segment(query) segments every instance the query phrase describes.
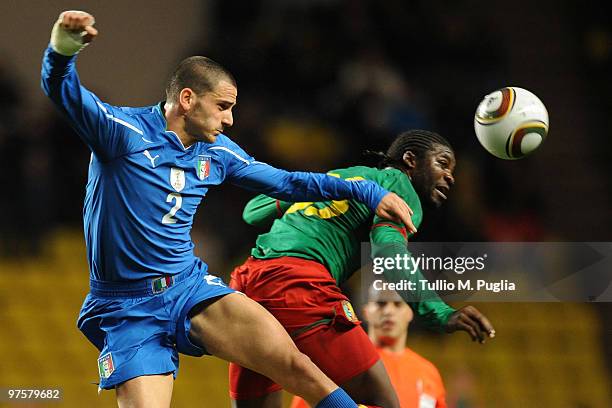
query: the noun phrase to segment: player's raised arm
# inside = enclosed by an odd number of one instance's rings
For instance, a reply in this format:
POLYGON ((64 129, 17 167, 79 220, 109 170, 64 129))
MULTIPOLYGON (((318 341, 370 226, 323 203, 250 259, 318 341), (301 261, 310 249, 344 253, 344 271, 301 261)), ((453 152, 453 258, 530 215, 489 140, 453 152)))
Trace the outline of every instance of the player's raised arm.
POLYGON ((79 52, 92 41, 93 41, 98 34, 97 29, 93 27, 95 20, 91 14, 82 11, 72 10, 62 12, 59 17, 52 30, 51 39, 51 47, 59 54, 70 57, 75 55, 79 52))
POLYGON ((52 29, 50 43, 44 53, 41 74, 41 85, 44 92, 67 118, 71 125, 94 153, 103 161, 127 153, 135 140, 139 140, 143 133, 139 123, 119 109, 103 102, 94 94, 81 85, 75 67, 76 55, 98 35, 98 31, 93 27, 95 20, 91 14, 81 11, 65 11, 60 14, 52 29))

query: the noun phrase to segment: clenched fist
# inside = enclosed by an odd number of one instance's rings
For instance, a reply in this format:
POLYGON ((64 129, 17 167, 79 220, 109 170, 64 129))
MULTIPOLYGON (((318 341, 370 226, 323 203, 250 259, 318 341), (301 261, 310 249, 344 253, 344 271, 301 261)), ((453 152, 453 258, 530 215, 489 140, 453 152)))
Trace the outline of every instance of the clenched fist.
POLYGON ((98 31, 93 27, 95 20, 91 14, 81 11, 72 10, 70 11, 65 11, 61 13, 52 30, 50 43, 54 51, 65 56, 72 56, 78 53, 98 35, 98 31))

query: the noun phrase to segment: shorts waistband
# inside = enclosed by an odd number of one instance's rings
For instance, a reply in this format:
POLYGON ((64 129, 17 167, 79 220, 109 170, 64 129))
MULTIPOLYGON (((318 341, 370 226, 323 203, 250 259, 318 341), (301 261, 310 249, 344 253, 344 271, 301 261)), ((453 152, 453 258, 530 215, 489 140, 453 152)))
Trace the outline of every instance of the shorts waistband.
POLYGON ((175 275, 167 275, 130 282, 103 281, 90 279, 90 294, 103 297, 135 297, 156 295, 162 293, 166 290, 191 276, 191 273, 182 273, 175 275))
POLYGON ((282 256, 274 258, 259 258, 252 256, 248 256, 246 263, 275 263, 285 265, 295 265, 299 266, 303 265, 307 265, 310 267, 314 267, 318 269, 327 271, 327 267, 321 262, 317 260, 308 258, 303 258, 295 256, 282 256))

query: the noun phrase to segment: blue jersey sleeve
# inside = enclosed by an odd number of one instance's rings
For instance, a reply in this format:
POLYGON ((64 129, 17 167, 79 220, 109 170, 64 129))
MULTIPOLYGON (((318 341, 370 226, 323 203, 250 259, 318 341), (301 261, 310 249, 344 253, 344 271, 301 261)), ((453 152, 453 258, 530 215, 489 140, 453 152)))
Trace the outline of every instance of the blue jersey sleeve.
POLYGON ((118 108, 102 102, 98 97, 80 84, 75 65, 76 57, 68 57, 55 53, 49 46, 45 51, 42 64, 41 79, 41 85, 45 93, 67 118, 72 126, 94 154, 102 161, 107 161, 128 153, 134 148, 144 133, 138 121, 118 108))
POLYGON ((226 166, 227 176, 232 183, 249 190, 267 195, 281 200, 294 202, 354 199, 365 204, 374 211, 388 191, 373 182, 365 180, 357 181, 349 181, 319 173, 301 172, 290 172, 275 168, 269 165, 255 160, 247 154, 237 145, 228 140, 230 145, 217 148, 225 150, 229 156, 226 166))

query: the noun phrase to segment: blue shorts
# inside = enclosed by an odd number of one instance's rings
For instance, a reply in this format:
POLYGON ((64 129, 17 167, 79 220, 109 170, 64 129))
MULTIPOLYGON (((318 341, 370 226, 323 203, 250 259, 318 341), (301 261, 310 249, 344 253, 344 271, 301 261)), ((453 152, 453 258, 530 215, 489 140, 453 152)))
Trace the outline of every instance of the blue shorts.
POLYGON ((108 283, 92 282, 91 292, 87 296, 82 307, 77 325, 84 334, 100 351, 98 362, 101 389, 111 389, 121 383, 138 376, 160 374, 173 372, 175 379, 178 371, 179 362, 178 353, 196 356, 207 354, 205 350, 191 342, 188 337, 191 324, 188 315, 192 308, 200 302, 237 292, 225 285, 221 279, 200 271, 171 277, 145 280, 129 287, 108 283))

